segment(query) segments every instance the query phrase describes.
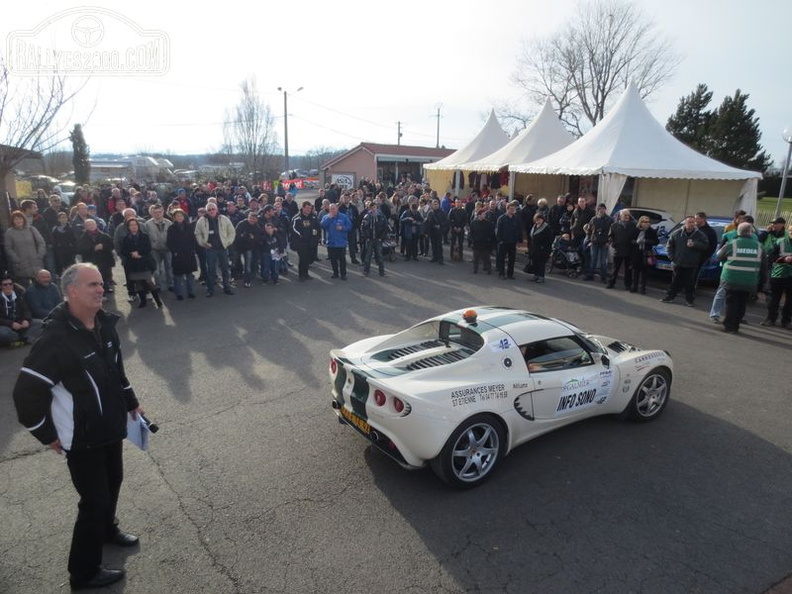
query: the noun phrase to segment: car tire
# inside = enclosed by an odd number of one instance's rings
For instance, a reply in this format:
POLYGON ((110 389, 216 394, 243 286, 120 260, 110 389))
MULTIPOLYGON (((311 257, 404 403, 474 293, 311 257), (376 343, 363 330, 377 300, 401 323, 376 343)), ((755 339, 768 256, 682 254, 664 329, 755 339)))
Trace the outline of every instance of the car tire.
POLYGON ((655 419, 661 414, 667 404, 670 397, 671 383, 671 377, 669 371, 663 368, 656 368, 649 372, 643 379, 639 385, 625 411, 625 416, 631 420, 639 422, 647 422, 655 419))
POLYGON ((431 468, 439 478, 449 485, 461 489, 467 489, 480 485, 492 474, 505 449, 505 431, 500 420, 491 415, 478 415, 464 421, 451 435, 438 456, 430 462, 431 468))

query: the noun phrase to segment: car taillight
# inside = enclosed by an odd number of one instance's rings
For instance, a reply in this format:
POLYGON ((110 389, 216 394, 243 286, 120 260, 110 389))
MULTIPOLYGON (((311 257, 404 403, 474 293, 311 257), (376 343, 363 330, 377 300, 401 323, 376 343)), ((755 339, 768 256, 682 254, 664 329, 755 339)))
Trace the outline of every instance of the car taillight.
POLYGON ((404 403, 400 398, 396 397, 393 398, 393 402, 394 410, 398 413, 399 413, 403 412, 404 408, 404 403))
POLYGON ((377 406, 382 406, 384 405, 386 401, 386 397, 384 393, 380 390, 375 390, 374 395, 374 399, 377 406))
POLYGON ((336 360, 331 358, 330 363, 330 369, 331 373, 335 374, 337 371, 337 364, 336 360))

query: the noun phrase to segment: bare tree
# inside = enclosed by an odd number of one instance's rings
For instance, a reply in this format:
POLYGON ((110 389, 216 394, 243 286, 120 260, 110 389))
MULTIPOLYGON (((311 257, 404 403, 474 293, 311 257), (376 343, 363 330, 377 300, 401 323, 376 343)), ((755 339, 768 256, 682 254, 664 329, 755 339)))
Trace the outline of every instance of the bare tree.
POLYGON ((5 60, 0 57, 0 222, 6 227, 10 222, 9 202, 7 197, 6 177, 23 159, 40 154, 51 149, 64 139, 67 122, 57 122, 62 109, 71 103, 84 84, 70 90, 65 74, 43 74, 32 77, 18 77, 12 75, 5 60))
POLYGON ((570 130, 579 135, 602 119, 614 100, 630 82, 634 83, 643 97, 649 96, 671 77, 679 62, 669 42, 655 30, 655 25, 642 14, 639 8, 625 0, 595 0, 591 3, 579 5, 577 15, 548 37, 527 39, 519 56, 517 69, 512 77, 514 83, 524 91, 526 97, 531 104, 541 105, 549 95, 557 109, 560 118, 570 130))
POLYGON ((73 167, 72 159, 73 155, 72 151, 62 150, 57 150, 50 151, 43 155, 44 166, 44 170, 47 175, 58 177, 65 177, 73 167))
POLYGON ((274 121, 269 104, 261 100, 258 94, 255 77, 251 77, 240 84, 241 96, 236 106, 226 112, 224 124, 224 150, 243 158, 252 175, 254 180, 258 180, 266 169, 275 144, 274 131, 274 121))
POLYGON ((307 151, 301 160, 301 168, 309 170, 314 169, 319 169, 320 166, 326 162, 346 152, 347 151, 324 146, 319 146, 307 151))

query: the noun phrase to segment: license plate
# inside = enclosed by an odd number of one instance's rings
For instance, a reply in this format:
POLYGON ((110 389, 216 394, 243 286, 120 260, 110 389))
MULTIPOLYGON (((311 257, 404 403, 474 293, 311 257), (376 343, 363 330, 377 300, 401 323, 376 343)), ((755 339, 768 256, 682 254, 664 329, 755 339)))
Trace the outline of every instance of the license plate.
POLYGON ((657 261, 656 264, 656 268, 660 270, 672 270, 672 265, 670 262, 664 261, 657 261))
POLYGON ((365 435, 368 436, 371 430, 370 425, 364 420, 352 412, 342 405, 340 411, 342 416, 346 421, 365 435))

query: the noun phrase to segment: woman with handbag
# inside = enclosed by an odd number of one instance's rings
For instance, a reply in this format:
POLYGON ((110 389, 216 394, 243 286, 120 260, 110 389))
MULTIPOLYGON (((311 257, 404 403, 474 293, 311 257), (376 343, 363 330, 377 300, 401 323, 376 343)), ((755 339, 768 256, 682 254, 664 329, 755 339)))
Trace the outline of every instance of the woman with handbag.
POLYGON ((659 243, 657 232, 650 225, 650 219, 646 216, 641 216, 638 221, 638 234, 635 240, 635 246, 631 253, 633 273, 632 284, 629 290, 634 293, 640 289, 641 294, 646 294, 646 285, 648 272, 655 266, 654 253, 652 248, 659 243))
POLYGON ((122 239, 121 250, 124 261, 128 282, 133 282, 140 301, 139 308, 147 307, 147 293, 151 292, 153 300, 160 309, 163 304, 153 279, 153 272, 156 268, 156 263, 152 255, 151 243, 147 234, 141 231, 137 218, 131 218, 126 221, 127 235, 122 239))

